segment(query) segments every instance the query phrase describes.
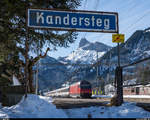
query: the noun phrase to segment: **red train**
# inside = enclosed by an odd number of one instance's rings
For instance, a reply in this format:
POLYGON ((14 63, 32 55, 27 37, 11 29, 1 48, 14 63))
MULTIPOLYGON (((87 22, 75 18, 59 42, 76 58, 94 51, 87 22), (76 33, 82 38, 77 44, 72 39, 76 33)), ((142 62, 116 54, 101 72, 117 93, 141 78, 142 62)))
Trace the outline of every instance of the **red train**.
POLYGON ((70 86, 54 90, 46 93, 45 95, 55 97, 75 97, 86 98, 90 98, 92 94, 92 88, 90 82, 83 80, 84 81, 77 82, 73 84, 70 85, 70 86))

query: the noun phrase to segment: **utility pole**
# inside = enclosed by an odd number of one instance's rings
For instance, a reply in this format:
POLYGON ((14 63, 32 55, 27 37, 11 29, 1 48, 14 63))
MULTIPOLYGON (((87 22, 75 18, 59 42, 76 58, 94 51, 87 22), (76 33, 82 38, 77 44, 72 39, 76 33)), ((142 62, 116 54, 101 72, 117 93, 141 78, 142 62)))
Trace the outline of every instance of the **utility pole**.
MULTIPOLYGON (((36 76, 36 91, 35 91, 38 96, 38 80, 39 82, 38 77, 39 69, 40 59, 37 63, 36 76)), ((37 54, 39 57, 39 49, 40 49, 38 45, 38 49, 37 54)))
MULTIPOLYGON (((117 101, 116 105, 120 106, 123 102, 123 80, 122 71, 122 67, 120 67, 120 47, 118 42, 117 49, 118 53, 117 51, 118 55, 118 66, 116 67, 115 74, 115 79, 117 86, 117 94, 116 92, 117 96, 117 100, 116 103, 117 101)), ((119 34, 119 25, 118 28, 118 33, 116 34, 119 34)))
MULTIPOLYGON (((28 81, 29 83, 28 76, 28 69, 29 59, 28 55, 29 49, 29 29, 27 25, 27 18, 26 21, 26 34, 25 47, 25 71, 24 69, 25 73, 25 98, 27 98, 28 86, 28 81)), ((28 8, 28 0, 26 0, 26 11, 28 8)), ((27 16, 26 15, 26 17, 27 17, 27 16)))
POLYGON ((120 67, 120 53, 119 42, 118 44, 118 66, 116 68, 115 72, 115 76, 117 87, 117 98, 116 105, 119 106, 123 103, 123 86, 122 73, 122 67, 120 67))
MULTIPOLYGON (((118 67, 120 67, 120 47, 119 42, 117 46, 118 52, 118 67)), ((119 34, 119 33, 118 32, 118 34, 119 34)))
POLYGON ((39 62, 37 62, 37 66, 36 73, 36 93, 38 96, 38 75, 39 69, 38 71, 39 67, 39 62))
POLYGON ((109 81, 110 79, 110 72, 111 60, 111 52, 110 50, 110 55, 109 66, 109 81))
MULTIPOLYGON (((97 75, 96 79, 97 77, 96 82, 96 86, 98 89, 98 85, 99 75, 99 68, 97 64, 97 75)), ((97 63, 98 61, 98 51, 97 53, 97 63)))
POLYGON ((109 59, 108 69, 107 78, 107 82, 110 82, 110 66, 111 56, 111 52, 110 50, 109 59))
POLYGON ((28 76, 28 66, 29 62, 28 57, 28 53, 29 49, 28 44, 28 38, 29 40, 28 35, 28 28, 26 28, 26 32, 27 36, 26 34, 25 48, 25 64, 26 62, 25 69, 25 98, 27 98, 28 86, 28 81, 29 83, 28 76))

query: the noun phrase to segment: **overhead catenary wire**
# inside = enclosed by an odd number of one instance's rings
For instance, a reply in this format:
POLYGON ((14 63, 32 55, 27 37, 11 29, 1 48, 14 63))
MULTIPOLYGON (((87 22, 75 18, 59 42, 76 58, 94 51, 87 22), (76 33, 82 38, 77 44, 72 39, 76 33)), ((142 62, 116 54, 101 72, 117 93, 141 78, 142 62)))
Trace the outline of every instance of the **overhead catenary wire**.
POLYGON ((150 11, 148 11, 140 17, 135 21, 134 22, 134 23, 129 25, 126 29, 122 31, 122 33, 126 31, 127 31, 136 24, 140 21, 149 13, 150 13, 150 11))

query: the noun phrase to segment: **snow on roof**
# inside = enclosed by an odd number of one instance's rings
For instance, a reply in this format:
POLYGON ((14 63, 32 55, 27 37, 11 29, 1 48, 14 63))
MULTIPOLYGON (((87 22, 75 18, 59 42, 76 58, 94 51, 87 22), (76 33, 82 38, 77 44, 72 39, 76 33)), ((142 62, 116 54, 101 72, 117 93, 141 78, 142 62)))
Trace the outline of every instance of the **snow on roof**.
POLYGON ((13 76, 13 86, 21 85, 21 84, 18 79, 14 74, 13 76))
POLYGON ((66 87, 60 88, 52 91, 46 92, 45 95, 51 93, 56 92, 67 89, 70 87, 68 86, 66 87))
POLYGON ((123 85, 131 85, 136 84, 136 80, 138 79, 134 78, 136 79, 127 80, 123 82, 123 85))
POLYGON ((76 85, 78 84, 78 85, 82 82, 80 81, 73 83, 69 86, 76 85))

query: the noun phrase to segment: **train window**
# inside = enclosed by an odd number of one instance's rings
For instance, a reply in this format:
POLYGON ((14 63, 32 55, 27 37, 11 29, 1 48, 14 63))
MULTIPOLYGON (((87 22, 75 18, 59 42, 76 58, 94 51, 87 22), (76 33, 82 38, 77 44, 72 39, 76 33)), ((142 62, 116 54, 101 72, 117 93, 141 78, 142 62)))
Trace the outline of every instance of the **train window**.
POLYGON ((90 89, 91 87, 91 85, 87 84, 83 84, 85 85, 81 85, 81 88, 90 89))
POLYGON ((134 92, 134 88, 133 89, 132 87, 131 92, 134 92))

